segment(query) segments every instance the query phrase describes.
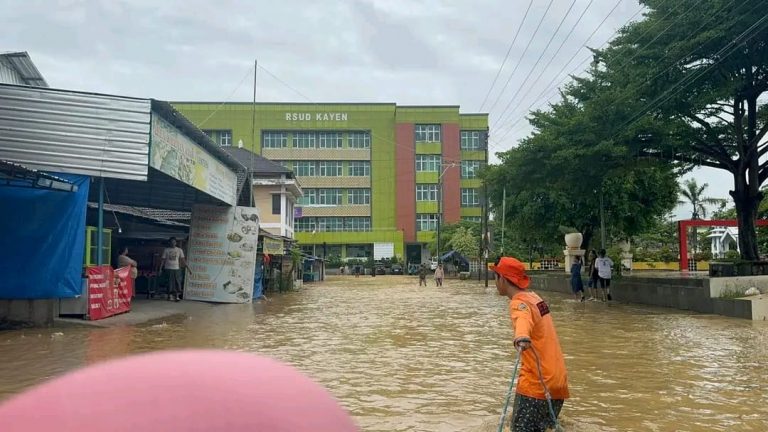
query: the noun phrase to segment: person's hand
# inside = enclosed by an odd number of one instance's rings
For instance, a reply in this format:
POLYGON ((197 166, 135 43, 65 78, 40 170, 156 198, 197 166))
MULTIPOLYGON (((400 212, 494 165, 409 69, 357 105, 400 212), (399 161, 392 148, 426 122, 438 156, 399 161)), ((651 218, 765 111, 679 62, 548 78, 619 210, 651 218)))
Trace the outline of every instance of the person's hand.
POLYGON ((516 340, 515 339, 514 344, 515 348, 518 352, 522 352, 531 347, 531 343, 530 339, 526 338, 520 338, 516 340))

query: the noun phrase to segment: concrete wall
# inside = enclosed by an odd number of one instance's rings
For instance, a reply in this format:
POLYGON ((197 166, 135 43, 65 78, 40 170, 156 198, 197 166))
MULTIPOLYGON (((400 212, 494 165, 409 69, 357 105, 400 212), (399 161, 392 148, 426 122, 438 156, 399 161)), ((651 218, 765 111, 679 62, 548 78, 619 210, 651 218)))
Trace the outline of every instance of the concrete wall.
POLYGON ((51 299, 27 300, 26 299, 14 300, 0 299, 0 325, 7 323, 12 325, 17 324, 22 324, 40 326, 51 326, 55 317, 58 317, 58 309, 59 299, 51 299))
MULTIPOLYGON (((734 299, 712 298, 710 284, 712 280, 716 286, 730 286, 737 282, 728 280, 740 278, 686 278, 672 272, 669 277, 657 277, 625 276, 612 282, 611 292, 614 301, 648 305, 700 312, 754 320, 763 320, 768 312, 768 296, 759 296, 762 298, 740 298, 734 299)), ((533 289, 559 292, 571 294, 569 276, 556 272, 531 273, 533 289)))

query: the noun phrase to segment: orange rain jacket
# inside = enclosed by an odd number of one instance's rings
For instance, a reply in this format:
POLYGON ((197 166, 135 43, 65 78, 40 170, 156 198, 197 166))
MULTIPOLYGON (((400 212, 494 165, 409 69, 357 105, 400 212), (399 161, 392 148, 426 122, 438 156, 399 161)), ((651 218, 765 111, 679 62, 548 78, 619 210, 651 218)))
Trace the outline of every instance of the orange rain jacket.
MULTIPOLYGON (((541 362, 542 375, 553 399, 567 399, 569 395, 566 369, 564 359, 548 305, 535 292, 525 291, 517 294, 510 300, 509 304, 511 320, 514 327, 515 340, 525 338, 530 340, 532 346, 537 352, 541 362)), ((516 390, 518 394, 538 399, 545 399, 545 394, 540 379, 533 350, 528 349, 522 352, 521 369, 516 390)))

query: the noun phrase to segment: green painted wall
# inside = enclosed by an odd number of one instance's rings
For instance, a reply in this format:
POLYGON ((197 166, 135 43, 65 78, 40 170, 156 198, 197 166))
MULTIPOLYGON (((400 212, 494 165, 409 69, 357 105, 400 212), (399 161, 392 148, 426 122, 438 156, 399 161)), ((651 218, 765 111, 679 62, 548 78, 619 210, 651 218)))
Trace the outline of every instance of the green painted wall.
POLYGON ((479 207, 462 207, 460 210, 460 216, 482 216, 482 209, 479 207))
POLYGON ((415 151, 416 154, 435 154, 439 155, 442 154, 442 147, 441 143, 421 142, 417 142, 415 145, 416 148, 415 151))
POLYGON ((480 150, 478 151, 468 151, 464 150, 466 151, 461 151, 461 159, 464 160, 473 160, 486 161, 486 156, 485 151, 480 150))
POLYGON ((435 201, 416 201, 416 214, 427 213, 438 213, 438 203, 435 201))
POLYGON ((439 173, 435 172, 416 172, 416 183, 431 183, 435 184, 439 182, 438 181, 439 173))
POLYGON ((459 124, 461 129, 468 130, 466 129, 475 130, 487 130, 488 126, 488 114, 459 114, 459 124))
POLYGON ((463 188, 478 188, 482 187, 482 180, 480 179, 461 179, 460 182, 460 187, 463 188))
POLYGON ((420 231, 416 233, 416 238, 417 242, 424 243, 428 243, 434 241, 436 237, 436 232, 428 231, 420 231))
POLYGON ((450 123, 459 123, 459 106, 436 107, 422 106, 402 106, 397 108, 397 112, 396 119, 397 123, 431 124, 450 123))

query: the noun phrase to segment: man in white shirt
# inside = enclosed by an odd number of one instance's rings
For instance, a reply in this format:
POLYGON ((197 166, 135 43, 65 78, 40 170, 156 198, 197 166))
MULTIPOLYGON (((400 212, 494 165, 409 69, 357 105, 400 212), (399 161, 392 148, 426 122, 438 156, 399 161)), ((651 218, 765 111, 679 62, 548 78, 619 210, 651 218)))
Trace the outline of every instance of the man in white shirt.
POLYGON ((606 250, 602 248, 599 252, 599 256, 595 261, 595 265, 597 269, 601 290, 603 295, 601 299, 604 301, 613 299, 610 293, 610 285, 612 273, 612 267, 614 264, 610 257, 606 257, 606 250))
POLYGON ((169 241, 171 247, 164 249, 160 266, 160 272, 164 270, 168 276, 169 289, 168 292, 168 299, 171 301, 180 301, 180 295, 182 287, 182 268, 186 267, 185 255, 182 249, 177 246, 177 242, 175 237, 171 237, 169 241))

